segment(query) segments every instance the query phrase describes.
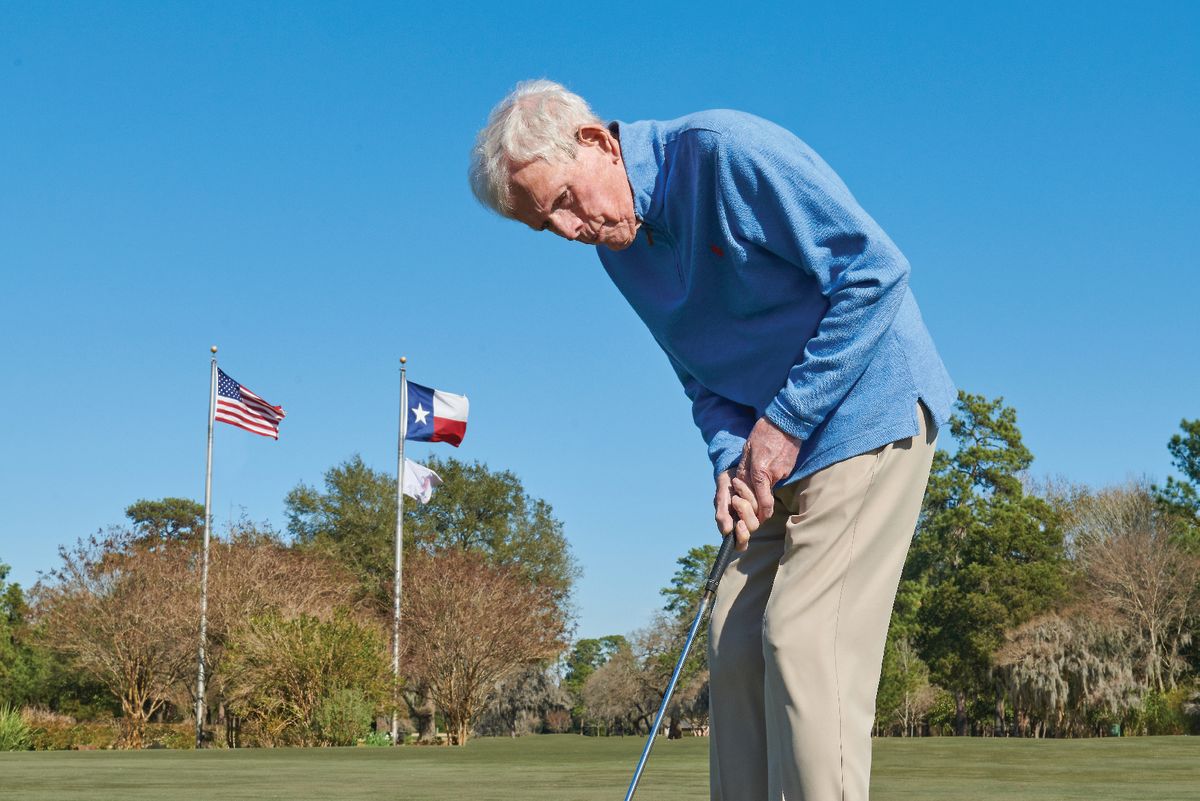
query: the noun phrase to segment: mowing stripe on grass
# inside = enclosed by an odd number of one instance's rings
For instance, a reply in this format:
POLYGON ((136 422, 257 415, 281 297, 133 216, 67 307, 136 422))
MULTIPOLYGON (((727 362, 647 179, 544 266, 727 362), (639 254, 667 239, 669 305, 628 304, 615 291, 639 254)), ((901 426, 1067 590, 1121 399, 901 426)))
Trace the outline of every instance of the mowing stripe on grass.
MULTIPOLYGON (((525 801, 605 801, 622 798, 643 742, 638 738, 584 738, 570 735, 478 739, 461 749, 440 747, 110 752, 0 753, 0 798, 34 801, 239 801, 243 799, 277 799, 291 801, 525 801)), ((1059 801, 1194 801, 1200 798, 1200 737, 1048 741, 941 738, 876 740, 872 801, 955 801, 977 798, 999 801, 1038 798, 1059 801)), ((707 739, 658 742, 638 793, 648 801, 696 801, 707 797, 707 739)))

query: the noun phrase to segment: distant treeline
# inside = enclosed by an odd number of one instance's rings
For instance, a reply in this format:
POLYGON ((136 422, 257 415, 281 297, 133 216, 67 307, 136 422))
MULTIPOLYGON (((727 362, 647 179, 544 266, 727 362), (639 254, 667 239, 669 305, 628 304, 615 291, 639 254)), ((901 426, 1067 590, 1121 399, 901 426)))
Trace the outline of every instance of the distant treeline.
MULTIPOLYGON (((406 504, 400 687, 393 687, 391 667, 392 575, 396 505, 394 477, 371 469, 356 456, 328 470, 321 488, 300 484, 286 496, 287 532, 242 519, 219 534, 211 552, 204 731, 211 746, 388 744, 392 715, 410 741, 464 743, 472 736, 559 732, 630 734, 646 732, 676 660, 715 549, 712 543, 690 549, 663 590, 664 607, 644 630, 570 642, 572 588, 579 571, 551 505, 528 495, 515 474, 449 459, 430 462, 445 480, 428 505, 406 504)), ((1200 732, 1200 420, 1183 422, 1167 446, 1178 474, 1159 486, 1142 483, 1095 489, 1060 480, 1032 484, 1026 476, 1034 458, 1022 442, 1014 409, 998 400, 962 393, 938 455, 893 612, 877 705, 876 734, 1065 737, 1200 732)), ((189 499, 138 500, 126 509, 126 522, 61 548, 59 562, 28 592, 4 579, 9 569, 0 563, 0 748, 190 747, 193 741, 203 507, 189 499)), ((703 641, 694 647, 669 714, 670 734, 707 733, 708 677, 703 641)))
MULTIPOLYGON (((551 506, 528 495, 514 474, 451 459, 429 462, 445 481, 428 504, 406 507, 400 687, 393 693, 391 637, 396 478, 371 469, 357 456, 327 471, 323 488, 299 485, 286 496, 288 534, 243 519, 229 527, 211 547, 207 621, 205 738, 212 745, 243 746, 389 744, 391 716, 398 715, 400 732, 415 739, 465 743, 475 728, 516 727, 521 710, 507 712, 497 704, 499 690, 527 672, 553 664, 567 646, 571 588, 578 571, 551 506)), ((191 499, 140 500, 126 508, 127 522, 60 548, 60 561, 29 593, 3 580, 8 568, 0 565, 0 751, 6 727, 16 732, 8 746, 37 748, 187 746, 193 743, 200 604, 200 558, 205 510, 191 499)))
MULTIPOLYGON (((1167 446, 1178 473, 1161 487, 1138 482, 1096 490, 1061 480, 1033 484, 1027 476, 1034 457, 1022 442, 1015 410, 999 400, 961 393, 948 431, 943 431, 913 545, 907 559, 891 621, 877 703, 875 732, 882 736, 961 735, 1052 737, 1200 733, 1200 461, 1200 420, 1183 422, 1167 446)), ((661 693, 715 547, 705 545, 686 554, 669 588, 663 618, 637 634, 578 642, 567 660, 566 684, 578 700, 574 711, 598 731, 643 731, 661 693)), ((703 731, 707 723, 707 677, 702 646, 697 648, 673 714, 672 729, 703 731)))

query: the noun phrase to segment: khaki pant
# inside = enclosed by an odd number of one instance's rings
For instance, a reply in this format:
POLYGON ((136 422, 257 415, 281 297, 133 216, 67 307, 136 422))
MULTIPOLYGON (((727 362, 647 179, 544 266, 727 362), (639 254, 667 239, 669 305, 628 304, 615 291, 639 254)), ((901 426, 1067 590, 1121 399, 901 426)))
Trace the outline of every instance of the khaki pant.
POLYGON ((751 538, 748 550, 736 557, 723 576, 712 611, 709 660, 711 672, 711 796, 714 801, 864 801, 868 798, 874 707, 888 625, 902 567, 914 531, 935 448, 936 433, 923 406, 919 406, 920 434, 844 461, 777 491, 775 512, 751 538))

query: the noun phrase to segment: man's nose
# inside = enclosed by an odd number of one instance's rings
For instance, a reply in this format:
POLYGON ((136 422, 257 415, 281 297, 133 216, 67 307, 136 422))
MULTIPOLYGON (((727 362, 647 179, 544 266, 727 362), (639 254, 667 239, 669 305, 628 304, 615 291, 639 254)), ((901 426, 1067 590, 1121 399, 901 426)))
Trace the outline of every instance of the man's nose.
POLYGON ((561 214, 551 218, 551 224, 555 233, 562 237, 571 241, 575 241, 580 235, 583 228, 582 221, 572 215, 563 215, 561 214))

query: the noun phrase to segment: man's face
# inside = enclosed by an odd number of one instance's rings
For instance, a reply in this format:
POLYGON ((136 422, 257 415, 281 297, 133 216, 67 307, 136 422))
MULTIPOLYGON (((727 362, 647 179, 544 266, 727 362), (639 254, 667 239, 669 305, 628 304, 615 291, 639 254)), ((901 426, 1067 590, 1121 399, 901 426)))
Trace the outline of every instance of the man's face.
POLYGON ((580 128, 577 158, 566 164, 553 164, 539 160, 516 166, 511 175, 513 217, 536 230, 549 230, 567 239, 588 244, 602 244, 614 250, 622 250, 634 242, 639 224, 636 218, 631 191, 617 141, 605 127, 596 125, 580 128))

